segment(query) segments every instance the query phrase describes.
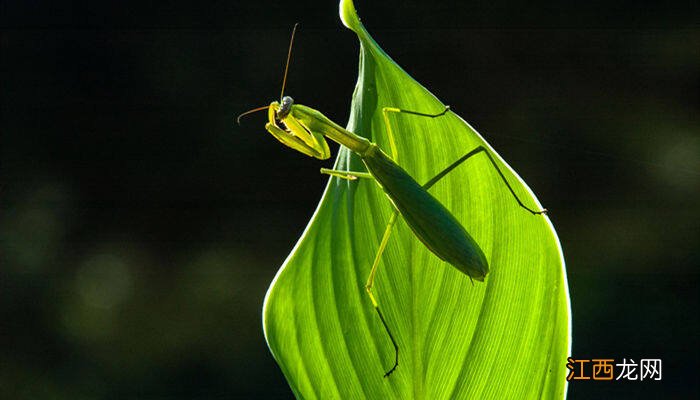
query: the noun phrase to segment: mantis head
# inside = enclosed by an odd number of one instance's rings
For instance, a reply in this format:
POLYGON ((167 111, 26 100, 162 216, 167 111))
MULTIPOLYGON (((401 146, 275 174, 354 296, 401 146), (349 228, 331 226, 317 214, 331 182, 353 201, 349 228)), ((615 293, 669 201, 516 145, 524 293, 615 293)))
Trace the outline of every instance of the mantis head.
POLYGON ((268 122, 265 126, 266 130, 283 144, 306 155, 323 160, 328 159, 331 155, 329 147, 323 135, 309 128, 309 121, 305 121, 306 114, 300 110, 296 109, 300 106, 295 106, 292 98, 288 96, 284 96, 280 102, 275 101, 270 104, 268 108, 268 122))
POLYGON ((284 95, 289 64, 294 37, 298 24, 294 24, 289 46, 282 85, 281 98, 280 102, 274 101, 268 106, 259 107, 240 114, 237 119, 239 125, 241 117, 259 111, 268 109, 268 122, 265 126, 266 130, 283 144, 308 156, 324 160, 330 157, 330 149, 321 131, 326 127, 319 118, 327 119, 321 114, 311 108, 298 105, 294 106, 294 100, 289 96, 284 95))

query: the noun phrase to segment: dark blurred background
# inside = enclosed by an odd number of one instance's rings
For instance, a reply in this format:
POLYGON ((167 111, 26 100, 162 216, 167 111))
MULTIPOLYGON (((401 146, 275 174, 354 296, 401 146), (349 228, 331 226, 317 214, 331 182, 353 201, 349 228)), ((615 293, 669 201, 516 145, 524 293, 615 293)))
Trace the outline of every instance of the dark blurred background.
MULTIPOLYGON (((291 398, 288 386, 266 347, 261 326, 261 309, 266 289, 314 210, 327 179, 318 174, 320 163, 283 148, 264 131, 265 115, 252 115, 239 127, 234 124, 235 115, 278 97, 290 28, 301 22, 286 91, 299 102, 319 109, 342 125, 346 123, 357 71, 358 40, 339 22, 337 1, 284 1, 280 2, 170 2, 166 5, 120 2, 1 1, 1 33, 0 318, 0 399, 98 399, 291 398)), ((399 64, 481 132, 524 178, 547 208, 560 237, 567 263, 573 310, 573 356, 580 358, 662 358, 662 382, 572 382, 569 398, 698 398, 698 277, 700 234, 700 18, 698 2, 548 2, 514 1, 469 2, 355 1, 360 15, 377 41, 399 64)))

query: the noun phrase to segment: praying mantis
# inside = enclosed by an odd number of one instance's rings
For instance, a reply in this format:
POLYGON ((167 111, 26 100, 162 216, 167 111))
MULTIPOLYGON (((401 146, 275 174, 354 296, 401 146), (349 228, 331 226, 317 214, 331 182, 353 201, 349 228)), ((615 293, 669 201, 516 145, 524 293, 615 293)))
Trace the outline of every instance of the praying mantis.
POLYGON ((545 214, 547 209, 533 210, 522 203, 486 147, 478 146, 456 160, 425 183, 420 184, 396 162, 398 155, 389 115, 406 114, 433 119, 441 117, 452 111, 448 105, 438 113, 419 112, 392 107, 383 107, 382 112, 390 147, 391 156, 387 155, 377 144, 340 126, 315 109, 294 102, 292 98, 284 93, 294 37, 298 24, 294 25, 290 41, 284 73, 280 100, 242 113, 237 118, 238 124, 243 116, 263 110, 268 110, 268 121, 265 126, 266 130, 284 145, 308 156, 323 160, 330 158, 331 154, 326 138, 336 142, 354 152, 361 159, 367 171, 345 171, 321 168, 321 172, 341 179, 354 180, 360 179, 373 180, 383 190, 394 209, 389 219, 375 255, 365 287, 366 292, 394 348, 394 364, 383 374, 386 378, 395 371, 399 362, 399 346, 379 306, 379 302, 372 291, 379 264, 397 220, 400 215, 416 237, 435 255, 468 276, 472 280, 483 281, 489 271, 488 261, 480 246, 453 214, 429 192, 430 188, 457 167, 478 154, 483 154, 494 168, 519 206, 533 215, 545 214))

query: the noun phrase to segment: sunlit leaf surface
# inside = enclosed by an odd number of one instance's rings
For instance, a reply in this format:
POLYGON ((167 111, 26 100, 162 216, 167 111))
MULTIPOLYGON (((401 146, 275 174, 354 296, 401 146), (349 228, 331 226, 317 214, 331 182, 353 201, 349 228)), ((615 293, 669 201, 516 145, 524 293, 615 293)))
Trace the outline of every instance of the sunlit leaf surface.
MULTIPOLYGON (((485 281, 471 283, 469 277, 434 256, 417 240, 402 220, 398 223, 384 255, 375 284, 375 293, 401 348, 399 368, 387 379, 382 375, 393 363, 394 350, 365 292, 363 287, 393 206, 374 181, 331 179, 312 220, 270 287, 264 307, 264 325, 267 342, 295 394, 300 398, 398 398, 403 399, 496 398, 563 398, 566 392, 566 358, 570 344, 570 315, 567 283, 559 241, 547 217, 535 216, 519 207, 484 155, 479 155, 461 165, 430 190, 450 210, 482 247, 491 269, 485 281)), ((341 20, 358 35, 361 43, 359 76, 347 128, 376 142, 390 153, 381 109, 390 106, 432 113, 441 111, 445 106, 392 61, 371 38, 358 19, 351 0, 341 2, 341 20)), ((398 148, 398 162, 420 182, 424 182, 465 153, 481 144, 488 146, 481 136, 455 113, 434 119, 404 115, 391 115, 398 148)), ((499 165, 520 197, 532 208, 542 208, 524 182, 497 156, 499 165)), ((337 158, 336 169, 365 170, 359 158, 343 147, 337 158)))

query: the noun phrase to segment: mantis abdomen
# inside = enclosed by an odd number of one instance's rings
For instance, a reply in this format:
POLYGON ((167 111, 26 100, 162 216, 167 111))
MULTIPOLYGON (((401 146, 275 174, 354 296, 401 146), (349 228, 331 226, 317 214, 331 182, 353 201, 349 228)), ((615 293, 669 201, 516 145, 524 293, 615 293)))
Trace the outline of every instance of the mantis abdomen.
POLYGON ((488 263, 482 250, 476 242, 454 216, 453 214, 402 168, 392 160, 377 146, 372 144, 368 150, 362 155, 362 159, 368 169, 419 240, 431 251, 440 258, 474 279, 482 281, 488 272, 488 263))

